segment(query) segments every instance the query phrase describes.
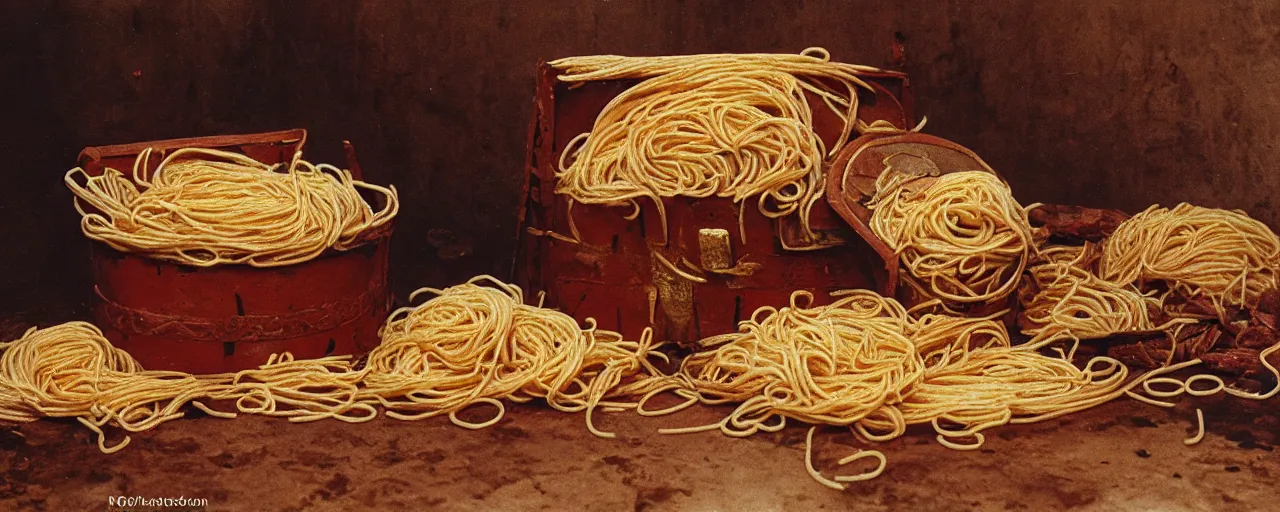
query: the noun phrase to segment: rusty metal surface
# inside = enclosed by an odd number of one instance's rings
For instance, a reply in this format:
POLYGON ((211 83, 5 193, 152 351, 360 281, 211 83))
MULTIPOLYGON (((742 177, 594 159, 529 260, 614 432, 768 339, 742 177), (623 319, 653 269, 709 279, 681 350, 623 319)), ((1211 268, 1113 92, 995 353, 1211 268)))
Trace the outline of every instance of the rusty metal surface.
MULTIPOLYGON (((314 260, 286 267, 258 268, 245 265, 227 265, 199 268, 123 253, 99 243, 92 243, 91 256, 94 285, 93 318, 112 342, 129 353, 147 368, 212 374, 260 366, 273 353, 288 351, 301 358, 365 353, 379 343, 377 331, 392 305, 387 280, 390 226, 368 235, 365 244, 348 251, 328 251, 314 260)), ((288 160, 306 142, 305 130, 263 134, 201 138, 90 148, 81 152, 81 163, 91 175, 100 174, 104 168, 130 169, 138 152, 149 146, 164 151, 185 147, 203 147, 237 151, 269 164, 288 160)), ((362 173, 349 142, 345 146, 349 169, 358 180, 362 173)))
MULTIPOLYGON (((543 63, 539 69, 533 119, 531 123, 520 248, 515 268, 515 281, 526 289, 547 291, 547 303, 581 320, 593 318, 603 327, 633 337, 652 324, 659 339, 685 342, 733 330, 759 306, 783 304, 793 290, 804 289, 816 293, 818 303, 826 303, 830 291, 853 288, 880 289, 885 278, 883 258, 822 201, 812 210, 812 227, 821 240, 805 240, 794 215, 776 222, 761 215, 750 200, 742 207, 725 198, 667 198, 662 201, 668 220, 668 233, 662 233, 656 205, 644 201, 635 220, 623 219, 632 208, 576 204, 571 211, 581 237, 580 245, 526 232, 523 228, 569 234, 567 200, 554 192, 556 163, 564 146, 572 137, 590 130, 603 105, 638 81, 630 80, 590 82, 572 88, 556 81, 556 71, 543 63), (710 249, 721 255, 710 258, 704 266, 704 230, 727 230, 729 246, 710 249), (813 244, 829 246, 819 250, 789 250, 785 248, 813 244), (713 261, 727 254, 733 258, 725 270, 713 261), (745 224, 746 241, 739 236, 739 216, 745 224)), ((901 127, 909 126, 911 97, 905 75, 890 72, 872 78, 876 93, 861 98, 860 118, 867 122, 882 119, 901 127)), ((842 121, 817 101, 813 110, 815 130, 828 148, 835 143, 842 121)))

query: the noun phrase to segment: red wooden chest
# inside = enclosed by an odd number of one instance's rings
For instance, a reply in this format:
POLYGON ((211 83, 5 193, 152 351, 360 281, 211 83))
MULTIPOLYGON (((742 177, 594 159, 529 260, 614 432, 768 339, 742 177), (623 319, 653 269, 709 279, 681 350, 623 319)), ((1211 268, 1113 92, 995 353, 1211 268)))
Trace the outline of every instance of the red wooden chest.
MULTIPOLYGON (((854 232, 823 200, 812 208, 812 227, 831 247, 814 250, 791 250, 804 242, 795 214, 775 221, 764 217, 750 200, 738 205, 727 198, 665 198, 670 236, 662 234, 655 205, 644 202, 636 220, 623 219, 632 209, 576 204, 571 211, 582 240, 578 245, 535 233, 549 232, 568 233, 567 200, 555 193, 555 170, 562 151, 571 138, 590 130, 597 115, 608 102, 638 80, 599 81, 572 85, 558 81, 557 71, 544 63, 539 69, 534 113, 531 124, 519 249, 514 268, 515 282, 530 291, 545 291, 547 303, 579 319, 594 318, 601 328, 618 331, 633 339, 651 324, 660 340, 691 341, 733 330, 758 307, 785 305, 792 291, 803 289, 813 292, 819 303, 829 301, 828 291, 854 288, 883 290, 890 284, 880 241, 854 232), (706 269, 701 283, 681 276, 665 263, 685 264, 706 269), (745 244, 738 237, 740 207, 747 233, 745 244)), ((859 118, 867 122, 886 120, 903 129, 914 125, 908 78, 902 73, 886 72, 864 77, 876 90, 860 92, 859 118)), ((829 148, 838 136, 843 122, 812 97, 815 130, 829 148)))

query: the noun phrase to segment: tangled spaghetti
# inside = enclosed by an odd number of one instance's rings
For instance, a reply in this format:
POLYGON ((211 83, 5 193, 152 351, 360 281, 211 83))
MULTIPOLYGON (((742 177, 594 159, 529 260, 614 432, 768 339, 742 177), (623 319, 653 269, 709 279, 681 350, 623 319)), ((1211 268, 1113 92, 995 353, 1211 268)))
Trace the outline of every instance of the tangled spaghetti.
POLYGON ((1171 209, 1154 206, 1123 222, 1104 243, 1099 268, 1101 278, 1124 284, 1166 281, 1175 290, 1190 297, 1205 296, 1211 298, 1217 307, 1255 304, 1263 290, 1280 287, 1280 238, 1265 225, 1242 212, 1199 207, 1183 203, 1171 209))
POLYGON ((624 341, 616 332, 597 330, 593 320, 584 331, 570 315, 524 304, 521 289, 484 275, 467 283, 444 290, 423 289, 418 292, 437 293, 436 297, 417 307, 395 311, 383 330, 383 343, 369 354, 359 399, 386 407, 388 416, 412 420, 446 413, 455 424, 475 429, 496 423, 502 416, 501 400, 524 402, 541 397, 554 409, 569 412, 585 411, 589 431, 603 437, 613 437, 594 428, 591 411, 601 406, 613 409, 633 409, 637 404, 620 400, 643 394, 661 373, 648 360, 649 356, 665 359, 652 342, 652 331, 646 330, 639 342, 624 341), (471 405, 485 402, 499 408, 499 414, 484 423, 472 424, 459 420, 455 413, 471 405), (496 287, 485 287, 474 283, 489 281, 496 287))
POLYGON ((1067 338, 1076 340, 1104 337, 1127 332, 1164 330, 1173 325, 1195 321, 1186 319, 1176 319, 1158 326, 1152 319, 1152 314, 1161 311, 1164 301, 1152 292, 1143 293, 1131 284, 1119 284, 1097 277, 1095 269, 1100 254, 1097 246, 1091 243, 1079 247, 1059 246, 1042 250, 1037 263, 1029 268, 1029 289, 1022 301, 1023 333, 1034 336, 1031 343, 1036 344, 1067 338))
MULTIPOLYGON (((570 82, 632 78, 646 79, 613 99, 597 117, 591 131, 574 138, 561 153, 556 191, 585 204, 632 205, 631 219, 640 212, 639 198, 651 198, 659 213, 664 234, 668 231, 662 197, 727 197, 738 203, 754 197, 761 212, 772 219, 798 213, 803 228, 809 235, 809 209, 823 196, 824 158, 832 154, 859 128, 857 87, 870 88, 858 75, 875 69, 833 62, 826 51, 815 47, 799 54, 705 55, 666 57, 630 57, 608 56, 576 57, 554 61, 550 65, 566 73, 559 80, 570 82), (806 94, 819 98, 845 123, 835 145, 829 152, 813 129, 813 115, 806 94)), ((740 236, 745 240, 745 231, 740 210, 740 236)), ((569 214, 573 239, 580 240, 569 214)))
MULTIPOLYGON (((1264 292, 1280 287, 1280 240, 1271 229, 1242 212, 1208 208, 1182 203, 1171 209, 1154 206, 1120 224, 1112 235, 1104 241, 1099 255, 1090 244, 1079 250, 1057 249, 1061 256, 1032 269, 1031 281, 1038 292, 1026 307, 1030 330, 1043 343, 1061 335, 1099 337, 1132 330, 1164 330, 1171 341, 1163 372, 1198 365, 1203 362, 1199 357, 1177 364, 1172 364, 1181 328, 1201 320, 1200 315, 1189 314, 1165 302, 1172 293, 1191 299, 1203 297, 1209 299, 1220 323, 1229 324, 1230 308, 1253 307, 1264 292), (1154 325, 1148 314, 1157 311, 1174 318, 1162 325, 1154 325), (1157 297, 1158 289, 1150 285, 1162 283, 1168 291, 1157 297)), ((1223 392, 1240 398, 1266 400, 1280 392, 1280 384, 1265 393, 1246 392, 1227 385, 1219 376, 1199 372, 1185 378, 1157 377, 1142 380, 1142 394, 1128 389, 1126 395, 1152 405, 1172 408, 1174 404, 1164 400, 1182 395, 1207 396, 1223 392), (1209 388, 1196 388, 1196 383, 1210 383, 1209 388)), ((1280 350, 1279 342, 1259 352, 1260 365, 1280 381, 1280 373, 1267 359, 1280 350)), ((1184 442, 1194 445, 1204 437, 1203 412, 1197 409, 1198 434, 1184 442)))
POLYGON ((383 329, 384 342, 361 364, 347 355, 297 361, 288 353, 274 355, 261 367, 230 374, 196 376, 178 372, 145 371, 126 353, 113 347, 96 327, 79 321, 27 332, 21 339, 0 345, 0 420, 32 421, 41 417, 74 417, 97 434, 100 449, 108 454, 123 448, 130 440, 108 448, 102 427, 110 423, 132 432, 151 429, 164 422, 183 417, 187 403, 219 418, 235 417, 235 413, 213 410, 197 400, 233 402, 238 413, 283 417, 295 422, 335 419, 353 423, 373 420, 383 409, 389 417, 410 420, 446 415, 457 425, 479 429, 496 423, 504 414, 503 400, 519 403, 542 397, 554 409, 569 412, 585 411, 589 431, 605 438, 613 435, 594 428, 592 413, 595 409, 622 410, 638 408, 637 398, 667 384, 648 358, 662 357, 647 330, 639 342, 623 341, 618 334, 590 327, 582 330, 569 315, 525 304, 519 288, 482 275, 465 284, 442 290, 422 289, 438 295, 421 305, 397 311, 383 329), (492 405, 499 411, 492 419, 479 423, 466 422, 457 413, 473 405, 492 405), (495 287, 476 284, 489 280, 495 287))
POLYGON ((81 226, 86 236, 121 251, 139 253, 158 259, 200 267, 228 264, 246 264, 258 267, 286 266, 312 259, 329 249, 345 250, 366 242, 366 237, 391 221, 398 211, 398 197, 394 187, 386 188, 354 180, 350 172, 326 164, 314 165, 301 159, 299 151, 287 165, 266 165, 244 155, 224 151, 188 148, 172 152, 150 173, 151 148, 139 153, 130 176, 109 167, 99 176, 89 177, 80 167, 69 171, 63 180, 76 197, 75 206, 82 217, 81 226), (361 188, 385 195, 386 207, 375 213, 358 192, 361 188), (76 178, 85 178, 82 186, 76 178))
MULTIPOLYGON (((1089 408, 1123 395, 1135 383, 1127 383, 1127 369, 1116 360, 1097 356, 1083 370, 1071 364, 1069 353, 1053 358, 1026 347, 1011 347, 1003 324, 988 318, 964 318, 927 314, 915 319, 897 302, 866 291, 854 291, 827 306, 807 307, 813 297, 806 292, 793 293, 790 306, 779 310, 769 307, 758 309, 737 333, 711 338, 704 343, 720 345, 714 350, 686 358, 678 375, 683 385, 676 393, 707 404, 739 403, 732 413, 717 424, 662 431, 666 433, 684 433, 718 429, 727 435, 738 437, 783 429, 788 418, 815 424, 847 426, 866 441, 886 441, 902 435, 909 424, 933 424, 941 444, 955 449, 975 449, 983 444, 982 430, 1000 425, 1038 421, 1089 408)), ((811 476, 828 487, 843 489, 845 483, 873 478, 885 469, 885 456, 876 450, 862 450, 839 461, 839 466, 869 457, 879 460, 879 466, 867 473, 826 478, 812 466, 811 428, 805 459, 811 476)))
POLYGON ((110 422, 129 432, 148 430, 160 424, 183 416, 182 407, 189 404, 208 410, 196 400, 223 394, 229 389, 226 379, 194 376, 175 372, 144 371, 128 354, 111 346, 95 326, 81 322, 72 322, 44 329, 30 329, 18 340, 0 345, 0 420, 27 422, 43 417, 73 417, 97 434, 99 448, 105 453, 112 453, 126 447, 130 438, 108 448, 102 427, 110 422))
POLYGON ((960 309, 967 305, 999 303, 1015 290, 1034 245, 1030 225, 1026 212, 1013 197, 1009 187, 994 174, 980 171, 955 172, 934 177, 897 172, 888 169, 877 178, 876 193, 868 205, 873 211, 869 226, 876 235, 897 253, 909 276, 904 281, 924 297, 942 299, 949 309, 960 309))

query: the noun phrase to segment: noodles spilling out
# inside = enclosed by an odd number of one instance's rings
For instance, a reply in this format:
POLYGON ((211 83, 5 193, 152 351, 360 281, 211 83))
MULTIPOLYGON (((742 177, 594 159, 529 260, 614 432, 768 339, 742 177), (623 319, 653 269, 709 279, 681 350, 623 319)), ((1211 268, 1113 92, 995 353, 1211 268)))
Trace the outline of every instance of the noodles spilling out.
MULTIPOLYGON (((1276 289, 1280 262, 1280 239, 1268 227, 1240 212, 1198 207, 1183 203, 1172 209, 1153 207, 1121 223, 1099 248, 1090 242, 1081 247, 1053 247, 1042 250, 1039 261, 1030 268, 1023 296, 1023 329, 1039 342, 1063 338, 1097 338, 1134 331, 1164 332, 1169 339, 1168 354, 1163 364, 1168 365, 1179 359, 1191 359, 1212 348, 1217 338, 1211 336, 1178 350, 1185 332, 1198 333, 1212 321, 1236 333, 1240 326, 1233 323, 1241 309, 1253 315, 1263 294, 1276 289)), ((1143 344, 1143 356, 1149 360, 1143 344)))
POLYGON ((183 406, 190 404, 216 417, 235 417, 234 413, 217 411, 198 401, 233 402, 238 413, 285 417, 294 422, 331 418, 349 422, 370 421, 382 411, 393 418, 409 420, 445 415, 461 427, 482 428, 496 423, 504 415, 503 401, 524 402, 540 397, 555 409, 568 412, 585 411, 588 428, 598 436, 613 436, 594 427, 591 415, 594 409, 623 410, 638 408, 638 398, 666 384, 648 358, 664 359, 648 330, 638 342, 625 341, 616 333, 578 326, 576 321, 562 313, 524 304, 521 290, 483 275, 466 284, 432 292, 438 295, 418 306, 397 311, 383 329, 384 342, 361 363, 346 355, 298 361, 287 353, 271 357, 263 366, 231 374, 196 376, 178 372, 145 371, 126 353, 113 347, 94 325, 76 322, 28 331, 21 339, 0 345, 0 421, 32 421, 41 417, 75 417, 98 434, 100 449, 109 453, 124 447, 128 440, 107 448, 102 427, 110 423, 135 433, 184 416, 183 406), (498 412, 492 419, 478 423, 463 421, 457 414, 472 405, 492 405, 498 412))
MULTIPOLYGON (((559 79, 568 82, 621 79, 645 79, 610 101, 597 117, 591 130, 572 140, 562 152, 556 191, 584 204, 631 205, 636 216, 640 208, 638 198, 650 198, 658 209, 664 234, 668 227, 662 197, 724 197, 740 203, 754 197, 762 214, 773 219, 797 213, 805 232, 809 234, 809 210, 823 196, 825 158, 834 154, 855 131, 868 128, 857 121, 857 87, 870 88, 858 75, 875 69, 830 61, 825 49, 809 49, 799 55, 768 54, 659 57, 590 56, 560 59, 550 64, 565 73, 559 79), (813 115, 806 94, 822 100, 845 123, 834 147, 827 149, 813 129, 813 115)), ((570 217, 573 239, 580 240, 570 217)), ((746 238, 740 214, 740 237, 746 238)))
POLYGON ((288 164, 267 165, 241 154, 215 150, 186 148, 172 152, 150 173, 151 148, 138 155, 130 175, 108 168, 99 176, 89 177, 80 167, 67 173, 64 181, 76 197, 75 206, 82 216, 81 227, 86 236, 118 250, 187 265, 204 267, 226 264, 245 264, 260 267, 286 266, 309 260, 330 249, 346 250, 367 242, 366 237, 391 221, 398 211, 398 197, 394 187, 386 188, 354 180, 350 172, 325 164, 311 165, 297 152, 288 164), (386 196, 386 206, 375 213, 359 193, 363 188, 386 196))
POLYGON ((980 171, 955 172, 933 177, 886 170, 877 180, 877 192, 868 205, 873 211, 869 226, 875 234, 899 255, 900 261, 907 271, 904 281, 925 299, 941 299, 948 310, 962 310, 971 305, 999 304, 1015 290, 1034 246, 1030 225, 1026 212, 1013 197, 1008 186, 993 174, 980 171))
MULTIPOLYGON (((1220 376, 1199 372, 1183 378, 1155 376, 1204 363, 1200 357, 1174 364, 1183 329, 1208 320, 1228 325, 1232 320, 1231 308, 1253 309, 1264 294, 1275 290, 1280 269, 1280 239, 1268 227, 1240 212, 1198 207, 1183 203, 1171 209, 1154 206, 1122 223, 1102 244, 1101 250, 1090 242, 1081 247, 1055 247, 1043 249, 1029 271, 1023 303, 1024 332, 1035 337, 1025 348, 1041 347, 1059 339, 1099 338, 1132 331, 1163 331, 1169 338, 1168 354, 1160 369, 1139 380, 1142 392, 1127 388, 1125 394, 1146 404, 1173 408, 1174 404, 1165 400, 1185 394, 1200 397, 1224 393, 1244 399, 1266 400, 1280 393, 1280 382, 1262 394, 1230 387, 1220 376), (1184 299, 1208 299, 1212 313, 1192 312, 1168 300, 1176 293, 1184 299), (1170 318, 1157 326, 1156 316, 1170 318)), ((1258 352, 1259 364, 1279 382, 1280 373, 1268 359, 1280 349, 1278 342, 1258 352)), ((1197 434, 1183 441, 1189 445, 1199 443, 1205 435, 1203 411, 1196 409, 1197 434)))

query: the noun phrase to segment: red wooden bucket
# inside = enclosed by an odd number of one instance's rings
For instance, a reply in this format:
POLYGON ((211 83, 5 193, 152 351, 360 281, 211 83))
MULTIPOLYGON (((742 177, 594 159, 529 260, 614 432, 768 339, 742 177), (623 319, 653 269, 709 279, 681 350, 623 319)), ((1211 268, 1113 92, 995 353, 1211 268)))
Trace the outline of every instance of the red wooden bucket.
MULTIPOLYGON (((298 358, 365 353, 379 343, 377 331, 389 312, 392 298, 387 285, 388 251, 391 225, 369 235, 369 242, 349 251, 329 251, 314 260, 284 267, 258 268, 245 265, 226 265, 204 268, 192 267, 118 251, 94 241, 91 254, 95 287, 94 319, 110 341, 136 358, 145 368, 200 373, 230 372, 262 365, 271 354, 288 351, 298 358)), ((192 147, 237 151, 269 165, 286 161, 305 144, 306 132, 301 129, 270 133, 171 140, 86 148, 79 157, 80 164, 90 176, 100 175, 105 167, 130 170, 137 155, 148 146, 161 153, 192 147)), ((356 180, 362 177, 351 144, 345 143, 349 167, 356 180)))
MULTIPOLYGON (((601 328, 618 331, 633 339, 651 324, 660 340, 689 341, 732 331, 758 307, 785 305, 793 290, 810 290, 819 304, 830 300, 828 292, 854 288, 883 290, 888 280, 883 252, 891 254, 879 239, 865 237, 852 230, 824 201, 814 205, 810 226, 833 246, 817 250, 788 250, 799 243, 801 229, 795 215, 774 221, 760 214, 752 200, 739 205, 726 198, 668 198, 663 201, 669 224, 669 240, 662 232, 655 206, 646 200, 636 220, 623 219, 632 209, 575 204, 572 213, 582 239, 578 245, 535 233, 551 231, 568 235, 567 199, 554 193, 556 164, 569 139, 590 130, 598 113, 612 99, 639 80, 616 80, 569 84, 557 80, 558 72, 544 63, 539 68, 534 114, 531 124, 519 250, 514 267, 515 282, 530 291, 545 291, 547 303, 579 319, 594 318, 601 328), (678 265, 683 260, 707 270, 704 282, 690 281, 664 267, 654 254, 678 265), (714 272, 741 261, 756 265, 750 275, 731 275, 714 272), (739 208, 743 208, 747 239, 744 245, 738 235, 739 208)), ((903 129, 912 126, 912 101, 905 73, 888 72, 865 77, 875 91, 860 91, 859 118, 867 122, 884 119, 903 129)), ((830 148, 844 122, 821 106, 820 100, 812 97, 815 130, 830 148)))

